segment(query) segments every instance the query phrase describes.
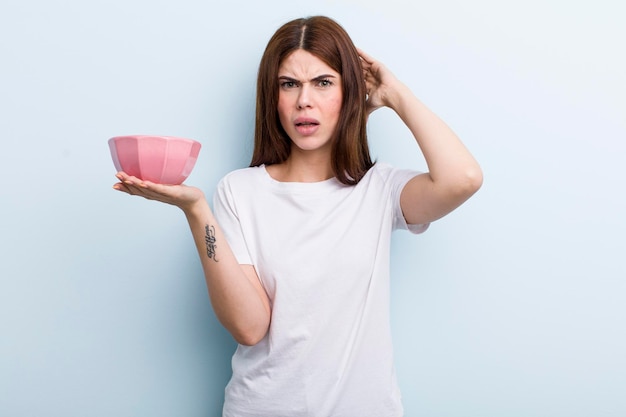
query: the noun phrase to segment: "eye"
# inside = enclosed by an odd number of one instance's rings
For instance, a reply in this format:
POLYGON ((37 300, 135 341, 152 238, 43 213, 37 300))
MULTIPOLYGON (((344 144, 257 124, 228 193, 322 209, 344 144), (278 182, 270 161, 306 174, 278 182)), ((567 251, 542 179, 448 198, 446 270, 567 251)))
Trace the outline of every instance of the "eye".
POLYGON ((333 85, 333 83, 331 80, 327 79, 322 79, 318 81, 318 85, 321 87, 329 87, 333 85))
POLYGON ((287 80, 280 82, 280 87, 284 89, 289 89, 297 87, 297 82, 295 81, 287 80))

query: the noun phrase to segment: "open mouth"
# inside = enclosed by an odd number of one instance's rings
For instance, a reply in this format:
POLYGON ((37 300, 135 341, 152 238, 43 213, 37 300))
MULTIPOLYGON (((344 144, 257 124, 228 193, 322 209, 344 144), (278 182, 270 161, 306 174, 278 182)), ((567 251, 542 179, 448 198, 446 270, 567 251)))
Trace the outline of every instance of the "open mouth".
POLYGON ((311 120, 301 120, 294 123, 296 131, 300 134, 306 136, 310 136, 315 134, 319 128, 319 122, 311 120))

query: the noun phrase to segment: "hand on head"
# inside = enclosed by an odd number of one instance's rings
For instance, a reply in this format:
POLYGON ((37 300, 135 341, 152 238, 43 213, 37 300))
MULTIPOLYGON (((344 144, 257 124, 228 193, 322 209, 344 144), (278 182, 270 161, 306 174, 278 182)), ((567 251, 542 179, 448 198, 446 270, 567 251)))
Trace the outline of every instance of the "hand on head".
POLYGON ((391 107, 390 96, 398 81, 391 71, 386 68, 383 64, 372 57, 359 48, 357 48, 361 60, 361 64, 366 85, 367 95, 367 112, 370 114, 377 109, 384 106, 391 107))

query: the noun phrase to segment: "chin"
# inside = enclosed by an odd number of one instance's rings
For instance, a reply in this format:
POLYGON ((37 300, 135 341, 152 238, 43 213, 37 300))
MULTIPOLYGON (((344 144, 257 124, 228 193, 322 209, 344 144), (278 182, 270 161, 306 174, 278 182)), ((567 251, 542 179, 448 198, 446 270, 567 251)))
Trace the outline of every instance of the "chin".
POLYGON ((320 151, 325 150, 330 150, 329 143, 324 142, 324 143, 315 142, 315 143, 307 141, 296 141, 293 146, 301 151, 308 152, 320 151))
POLYGON ((331 139, 328 137, 320 137, 316 135, 312 136, 306 136, 294 135, 295 139, 291 139, 294 146, 302 150, 306 150, 310 151, 314 150, 318 150, 331 147, 331 139))

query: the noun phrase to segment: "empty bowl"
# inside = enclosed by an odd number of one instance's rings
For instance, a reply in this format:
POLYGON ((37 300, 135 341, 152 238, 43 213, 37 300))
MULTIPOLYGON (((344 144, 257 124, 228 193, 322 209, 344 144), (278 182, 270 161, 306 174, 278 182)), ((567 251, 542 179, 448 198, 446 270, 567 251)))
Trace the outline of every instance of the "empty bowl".
POLYGON ((199 142, 190 139, 168 136, 134 135, 112 137, 108 142, 114 164, 116 169, 146 181, 162 184, 177 185, 182 183, 190 174, 196 162, 201 146, 199 142))

